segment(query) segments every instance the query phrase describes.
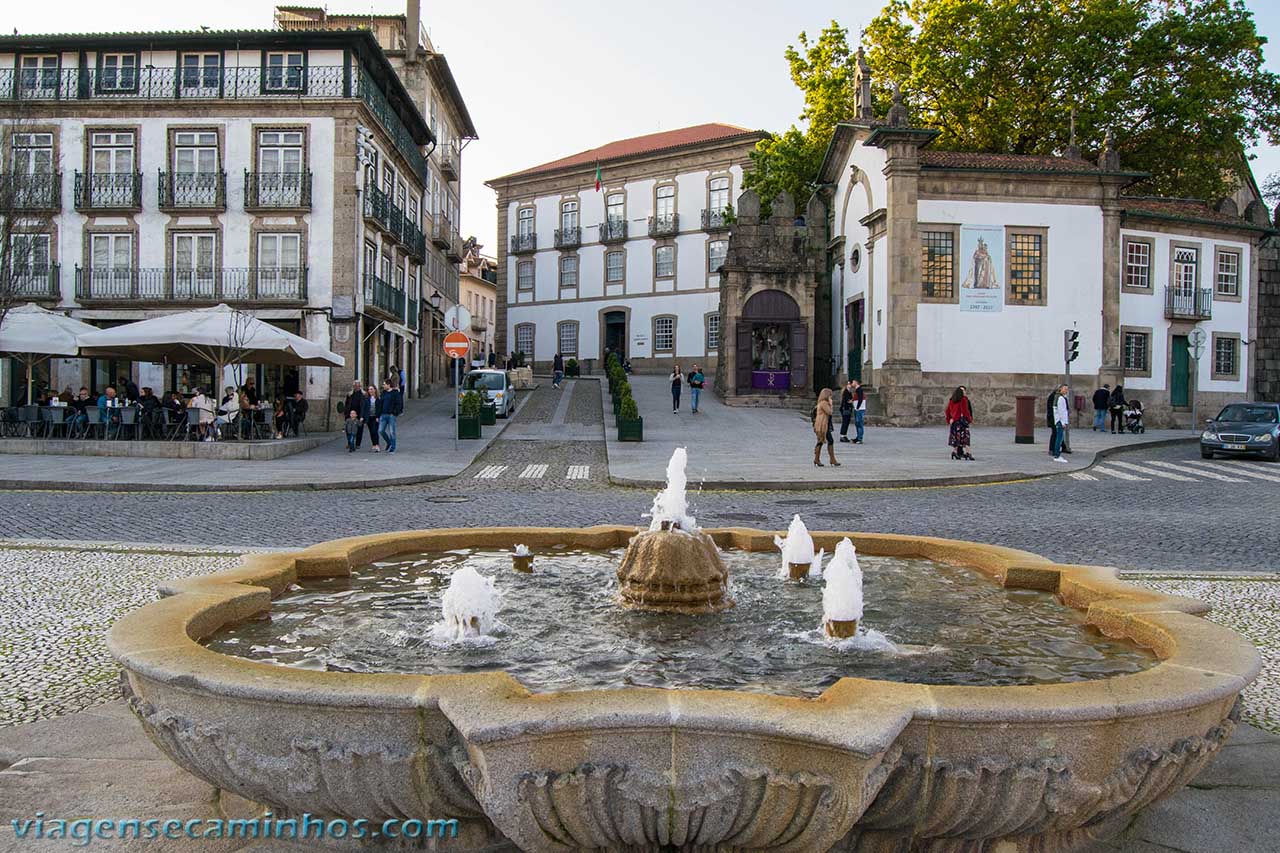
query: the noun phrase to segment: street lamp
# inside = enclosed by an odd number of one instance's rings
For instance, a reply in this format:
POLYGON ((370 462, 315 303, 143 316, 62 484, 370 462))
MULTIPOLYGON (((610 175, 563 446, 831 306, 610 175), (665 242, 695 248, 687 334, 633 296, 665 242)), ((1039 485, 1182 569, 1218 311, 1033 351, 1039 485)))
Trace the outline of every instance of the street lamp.
POLYGON ((440 306, 442 298, 440 293, 436 290, 433 290, 432 294, 429 299, 429 301, 433 310, 438 310, 440 306))
MULTIPOLYGON (((438 356, 438 352, 437 341, 435 336, 436 330, 435 331, 436 314, 439 310, 442 299, 440 292, 433 288, 432 293, 428 300, 431 306, 431 323, 429 347, 431 354, 429 363, 434 365, 438 356)), ((435 373, 434 369, 430 372, 434 379, 435 373)))

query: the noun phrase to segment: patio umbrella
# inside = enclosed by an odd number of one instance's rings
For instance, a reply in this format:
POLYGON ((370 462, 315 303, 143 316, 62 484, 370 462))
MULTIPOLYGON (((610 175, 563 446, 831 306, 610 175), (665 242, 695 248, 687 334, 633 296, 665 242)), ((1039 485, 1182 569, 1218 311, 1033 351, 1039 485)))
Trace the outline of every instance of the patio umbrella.
POLYGON ((96 330, 80 337, 81 355, 89 357, 113 357, 141 361, 177 363, 209 363, 215 365, 214 382, 221 382, 223 370, 227 365, 242 363, 332 367, 344 365, 344 359, 320 345, 259 320, 251 314, 221 304, 214 307, 169 314, 108 329, 96 330))
POLYGON ((95 327, 57 312, 47 310, 33 303, 29 303, 9 309, 0 328, 0 352, 25 364, 27 376, 27 403, 33 403, 33 369, 35 364, 53 356, 79 356, 79 338, 84 334, 97 331, 95 327))

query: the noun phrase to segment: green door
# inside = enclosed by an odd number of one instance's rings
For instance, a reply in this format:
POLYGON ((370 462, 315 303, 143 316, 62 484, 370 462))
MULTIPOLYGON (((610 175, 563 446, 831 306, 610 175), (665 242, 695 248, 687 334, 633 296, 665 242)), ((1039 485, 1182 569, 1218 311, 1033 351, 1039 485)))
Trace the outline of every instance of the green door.
POLYGON ((864 303, 860 300, 846 305, 846 328, 848 332, 848 357, 847 374, 850 379, 862 380, 863 355, 862 350, 862 310, 864 303))
POLYGON ((1175 407, 1190 407, 1190 361, 1188 340, 1186 336, 1173 336, 1172 341, 1172 371, 1170 379, 1171 405, 1175 407))

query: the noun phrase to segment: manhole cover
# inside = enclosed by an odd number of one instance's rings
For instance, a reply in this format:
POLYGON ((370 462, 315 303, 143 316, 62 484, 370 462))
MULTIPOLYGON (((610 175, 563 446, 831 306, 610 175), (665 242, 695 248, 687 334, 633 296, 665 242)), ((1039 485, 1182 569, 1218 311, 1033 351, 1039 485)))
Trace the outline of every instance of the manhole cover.
POLYGON ((819 501, 811 499, 783 499, 783 500, 774 501, 776 505, 785 506, 799 506, 814 505, 819 503, 819 501))
POLYGON ((718 520, 724 520, 750 522, 764 522, 768 520, 766 516, 758 514, 744 513, 721 513, 713 516, 718 520))
POLYGON ((431 496, 425 499, 430 502, 443 503, 463 503, 472 501, 472 498, 460 495, 440 495, 438 496, 431 496))

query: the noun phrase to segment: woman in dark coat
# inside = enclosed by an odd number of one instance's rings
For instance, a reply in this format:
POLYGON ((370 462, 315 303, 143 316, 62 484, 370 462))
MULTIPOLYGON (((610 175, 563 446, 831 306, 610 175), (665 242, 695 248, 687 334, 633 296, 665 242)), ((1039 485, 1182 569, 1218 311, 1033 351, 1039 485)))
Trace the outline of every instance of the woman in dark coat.
POLYGON ((1110 413, 1110 433, 1116 434, 1118 425, 1120 432, 1124 432, 1124 413, 1127 405, 1122 384, 1117 386, 1111 393, 1108 401, 1110 413))
POLYGON ((945 415, 949 430, 948 445, 953 448, 951 459, 974 461, 969 452, 970 440, 970 425, 973 419, 972 408, 963 386, 958 386, 952 394, 947 406, 945 415))

